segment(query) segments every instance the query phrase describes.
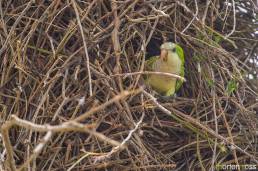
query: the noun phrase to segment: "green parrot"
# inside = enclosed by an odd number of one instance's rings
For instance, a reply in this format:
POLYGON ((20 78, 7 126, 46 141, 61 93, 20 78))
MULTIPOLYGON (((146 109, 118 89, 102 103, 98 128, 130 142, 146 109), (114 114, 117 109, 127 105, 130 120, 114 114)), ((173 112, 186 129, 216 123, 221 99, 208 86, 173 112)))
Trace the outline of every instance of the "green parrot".
MULTIPOLYGON (((164 72, 169 73, 176 74, 182 77, 184 77, 184 53, 182 48, 178 45, 174 43, 170 42, 165 42, 160 47, 161 51, 160 56, 154 56, 147 60, 146 59, 145 66, 146 70, 149 71, 164 72)), ((182 86, 183 80, 175 78, 169 76, 152 74, 148 74, 145 78, 145 83, 148 85, 158 93, 163 96, 173 96, 178 89, 182 86)))

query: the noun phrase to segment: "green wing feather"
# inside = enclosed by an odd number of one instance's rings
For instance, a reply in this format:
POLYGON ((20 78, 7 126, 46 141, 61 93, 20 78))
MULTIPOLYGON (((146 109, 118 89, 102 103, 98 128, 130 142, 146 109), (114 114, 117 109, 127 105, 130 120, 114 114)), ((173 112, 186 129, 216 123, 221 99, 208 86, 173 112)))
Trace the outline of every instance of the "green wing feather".
MULTIPOLYGON (((179 57, 182 62, 181 65, 180 76, 184 77, 184 65, 185 61, 184 56, 184 52, 182 48, 178 45, 176 45, 176 51, 179 57)), ((177 81, 175 90, 178 91, 182 85, 183 83, 183 81, 179 79, 177 81)))
MULTIPOLYGON (((151 57, 147 60, 145 62, 145 70, 148 71, 153 71, 153 67, 154 63, 158 60, 159 56, 153 56, 151 57)), ((150 75, 143 75, 143 77, 146 83, 148 83, 148 79, 149 77, 148 76, 150 75)))
POLYGON ((153 56, 151 57, 147 60, 145 62, 145 67, 147 71, 153 71, 153 66, 155 62, 159 59, 159 56, 153 56))

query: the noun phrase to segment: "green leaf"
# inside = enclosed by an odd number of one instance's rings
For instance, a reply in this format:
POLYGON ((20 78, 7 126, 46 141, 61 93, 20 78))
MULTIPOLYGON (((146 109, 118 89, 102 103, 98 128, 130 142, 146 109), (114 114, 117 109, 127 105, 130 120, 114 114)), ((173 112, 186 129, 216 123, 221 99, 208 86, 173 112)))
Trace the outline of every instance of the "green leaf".
POLYGON ((211 79, 206 78, 206 80, 208 84, 209 87, 214 87, 215 84, 213 80, 211 79))
POLYGON ((214 40, 218 45, 222 39, 224 38, 218 35, 214 35, 214 40))
POLYGON ((182 64, 184 64, 184 52, 182 48, 182 47, 177 44, 176 45, 176 51, 179 56, 180 60, 181 58, 182 64))
POLYGON ((230 80, 227 85, 226 91, 229 96, 231 94, 237 89, 238 85, 237 87, 237 82, 234 80, 230 80))

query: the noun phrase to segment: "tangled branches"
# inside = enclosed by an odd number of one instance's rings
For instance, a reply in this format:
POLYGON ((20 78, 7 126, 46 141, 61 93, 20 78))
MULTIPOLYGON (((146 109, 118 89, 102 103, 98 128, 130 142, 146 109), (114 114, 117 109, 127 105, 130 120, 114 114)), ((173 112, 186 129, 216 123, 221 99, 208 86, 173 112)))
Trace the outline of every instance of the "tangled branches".
POLYGON ((82 1, 73 0, 69 1, 58 0, 54 1, 29 0, 7 1, 1 2, 0 15, 1 24, 0 41, 0 56, 1 60, 0 71, 1 140, 0 151, 0 170, 14 170, 31 169, 38 170, 73 169, 84 170, 111 169, 134 170, 165 170, 178 169, 201 170, 215 169, 217 165, 230 164, 257 164, 257 114, 258 108, 257 93, 258 87, 256 79, 249 80, 246 76, 251 74, 257 78, 257 37, 254 33, 257 26, 257 4, 250 0, 198 0, 190 1, 168 0, 150 1, 137 0, 117 1, 113 0, 107 1, 102 0, 82 1), (181 45, 185 51, 186 61, 186 81, 175 99, 156 99, 142 81, 142 74, 152 74, 143 70, 145 58, 159 54, 159 45, 165 41, 172 41, 181 45))

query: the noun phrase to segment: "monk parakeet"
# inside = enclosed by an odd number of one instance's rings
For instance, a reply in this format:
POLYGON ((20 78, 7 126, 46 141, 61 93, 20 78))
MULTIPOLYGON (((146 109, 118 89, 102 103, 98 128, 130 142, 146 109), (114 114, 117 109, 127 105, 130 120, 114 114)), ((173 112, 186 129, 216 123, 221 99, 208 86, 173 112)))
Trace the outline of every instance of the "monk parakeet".
MULTIPOLYGON (((167 42, 162 44, 160 48, 161 50, 160 56, 154 56, 147 60, 146 59, 145 67, 146 65, 146 70, 150 71, 163 72, 175 74, 184 77, 184 53, 182 48, 178 45, 174 43, 170 42, 167 42)), ((148 74, 145 80, 146 84, 147 84, 158 93, 161 95, 166 96, 170 96, 174 95, 177 90, 182 86, 183 80, 182 80, 175 78, 169 76, 152 74, 148 74)))

